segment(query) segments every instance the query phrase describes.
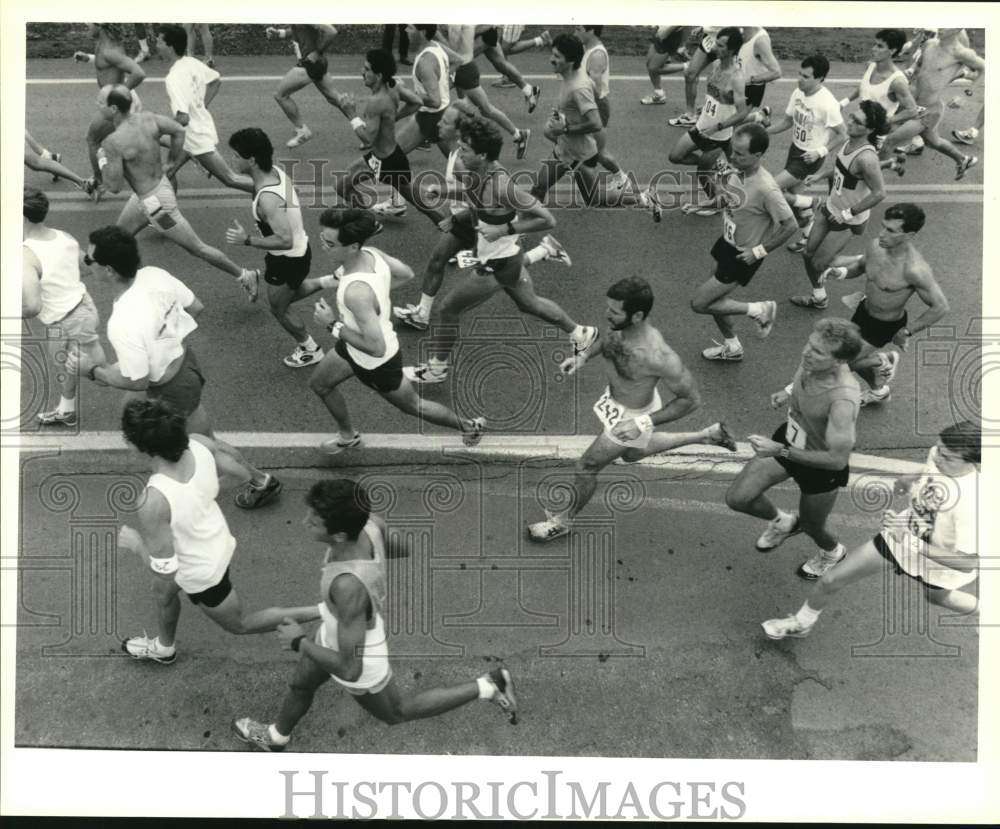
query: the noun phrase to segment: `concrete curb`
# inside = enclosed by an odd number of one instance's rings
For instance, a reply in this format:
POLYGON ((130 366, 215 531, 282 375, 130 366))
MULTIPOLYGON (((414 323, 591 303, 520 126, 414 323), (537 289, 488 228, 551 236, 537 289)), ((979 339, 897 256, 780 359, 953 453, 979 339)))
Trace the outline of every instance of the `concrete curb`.
MULTIPOLYGON (((488 435, 477 448, 464 447, 457 435, 365 434, 363 447, 327 457, 317 447, 332 436, 328 433, 219 432, 217 436, 246 453, 255 465, 264 469, 368 467, 473 464, 502 464, 519 465, 527 462, 569 464, 579 458, 593 440, 593 435, 488 435)), ((69 435, 20 435, 4 439, 4 449, 20 449, 23 463, 57 458, 61 473, 143 472, 149 468, 145 459, 126 445, 120 433, 103 431, 69 435)), ((634 465, 671 469, 684 474, 733 476, 753 455, 748 443, 739 443, 736 454, 717 447, 699 446, 683 447, 664 455, 647 458, 634 465)), ((918 472, 923 464, 913 461, 857 453, 852 455, 850 466, 855 475, 868 474, 893 476, 918 472)))

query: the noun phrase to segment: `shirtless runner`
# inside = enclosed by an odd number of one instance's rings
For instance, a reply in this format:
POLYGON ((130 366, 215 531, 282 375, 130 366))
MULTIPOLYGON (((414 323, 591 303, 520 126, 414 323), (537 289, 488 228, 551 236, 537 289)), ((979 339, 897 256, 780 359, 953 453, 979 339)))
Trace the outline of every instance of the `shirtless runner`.
POLYGON ((718 422, 696 432, 671 433, 654 431, 655 426, 675 421, 699 408, 701 401, 696 383, 675 352, 666 344, 660 331, 649 323, 648 316, 653 304, 651 285, 639 277, 628 277, 612 285, 607 294, 608 336, 579 355, 567 359, 560 367, 564 374, 571 374, 583 366, 590 357, 599 352, 608 362, 609 386, 592 408, 605 427, 577 463, 572 487, 573 499, 565 513, 557 514, 546 511, 546 519, 528 526, 530 538, 541 543, 569 534, 572 520, 590 500, 597 486, 597 474, 618 457, 631 462, 684 445, 697 444, 718 445, 735 452, 736 445, 724 423, 718 422), (657 387, 661 380, 674 397, 665 406, 662 402, 657 387))

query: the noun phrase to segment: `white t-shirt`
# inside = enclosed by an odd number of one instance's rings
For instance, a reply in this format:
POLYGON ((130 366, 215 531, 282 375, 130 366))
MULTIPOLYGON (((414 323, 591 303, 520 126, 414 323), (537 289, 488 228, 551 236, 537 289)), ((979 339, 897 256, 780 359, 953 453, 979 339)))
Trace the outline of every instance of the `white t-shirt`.
POLYGON ((821 86, 812 96, 807 96, 799 89, 795 89, 790 97, 785 113, 793 119, 793 144, 804 151, 816 150, 828 144, 832 129, 844 123, 839 104, 836 98, 825 86, 821 86))
POLYGON ((955 478, 942 474, 935 464, 936 449, 932 449, 920 477, 911 488, 909 507, 883 523, 882 534, 899 566, 907 573, 937 587, 956 589, 975 580, 977 571, 964 572, 936 562, 927 555, 928 548, 938 557, 973 556, 978 552, 977 530, 978 526, 977 500, 979 489, 979 472, 974 472, 955 478))
POLYGON ((80 278, 79 265, 79 245, 73 237, 64 232, 52 229, 52 237, 47 239, 26 238, 23 245, 34 253, 43 269, 39 283, 42 308, 38 316, 44 324, 51 325, 61 320, 80 303, 87 291, 80 278))
POLYGON ((190 117, 186 129, 184 149, 192 155, 208 153, 215 149, 218 143, 218 137, 213 119, 205 104, 206 85, 221 77, 219 73, 202 62, 190 56, 184 56, 176 61, 166 75, 165 84, 172 114, 185 113, 190 117))
POLYGON ((197 328, 197 323, 185 310, 195 299, 194 293, 180 281, 161 268, 146 266, 138 271, 132 285, 114 303, 107 330, 109 340, 117 355, 119 368, 124 377, 134 380, 148 377, 151 383, 159 382, 171 362, 184 353, 183 340, 197 328))

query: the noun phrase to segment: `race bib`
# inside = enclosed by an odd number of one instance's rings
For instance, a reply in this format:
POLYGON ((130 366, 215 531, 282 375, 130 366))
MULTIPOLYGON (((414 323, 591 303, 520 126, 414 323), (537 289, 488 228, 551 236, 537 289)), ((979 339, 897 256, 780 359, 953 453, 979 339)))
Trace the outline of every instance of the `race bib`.
POLYGON ((456 264, 459 269, 464 269, 474 267, 480 265, 480 260, 475 256, 471 250, 465 250, 457 252, 456 256, 456 264))
POLYGON ((791 447, 804 450, 806 447, 806 434, 804 429, 797 422, 789 412, 787 420, 786 433, 785 437, 791 447))
POLYGON ((834 179, 833 188, 835 192, 840 193, 842 192, 844 181, 843 175, 839 169, 835 172, 834 179))
POLYGON ((735 239, 736 225, 728 209, 723 212, 723 237, 726 242, 735 247, 736 245, 735 239))
POLYGON ((162 209, 162 205, 156 195, 152 194, 142 199, 142 204, 147 216, 151 217, 156 213, 162 209))
POLYGON ((714 48, 716 44, 716 37, 713 35, 706 35, 701 42, 702 49, 707 53, 711 53, 714 48))
POLYGON ((808 142, 809 132, 805 126, 796 125, 793 126, 793 141, 798 144, 804 144, 808 142))
POLYGON ((703 113, 712 118, 716 117, 717 111, 717 102, 712 98, 706 97, 703 107, 703 113))
POLYGON ((626 408, 618 403, 611 397, 610 390, 606 389, 604 393, 596 402, 593 407, 593 411, 608 430, 612 428, 624 418, 626 408))
POLYGON ((380 179, 381 172, 382 160, 371 154, 366 159, 368 166, 373 175, 377 180, 380 179))

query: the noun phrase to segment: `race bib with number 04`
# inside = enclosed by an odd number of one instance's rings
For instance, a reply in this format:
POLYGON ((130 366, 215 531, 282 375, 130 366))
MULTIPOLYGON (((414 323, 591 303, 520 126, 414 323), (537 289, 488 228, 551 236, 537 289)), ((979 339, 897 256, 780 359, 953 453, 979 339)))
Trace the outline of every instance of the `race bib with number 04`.
POLYGON ((791 447, 804 450, 806 447, 806 434, 801 425, 797 423, 790 412, 787 419, 786 434, 785 436, 788 443, 791 447))

